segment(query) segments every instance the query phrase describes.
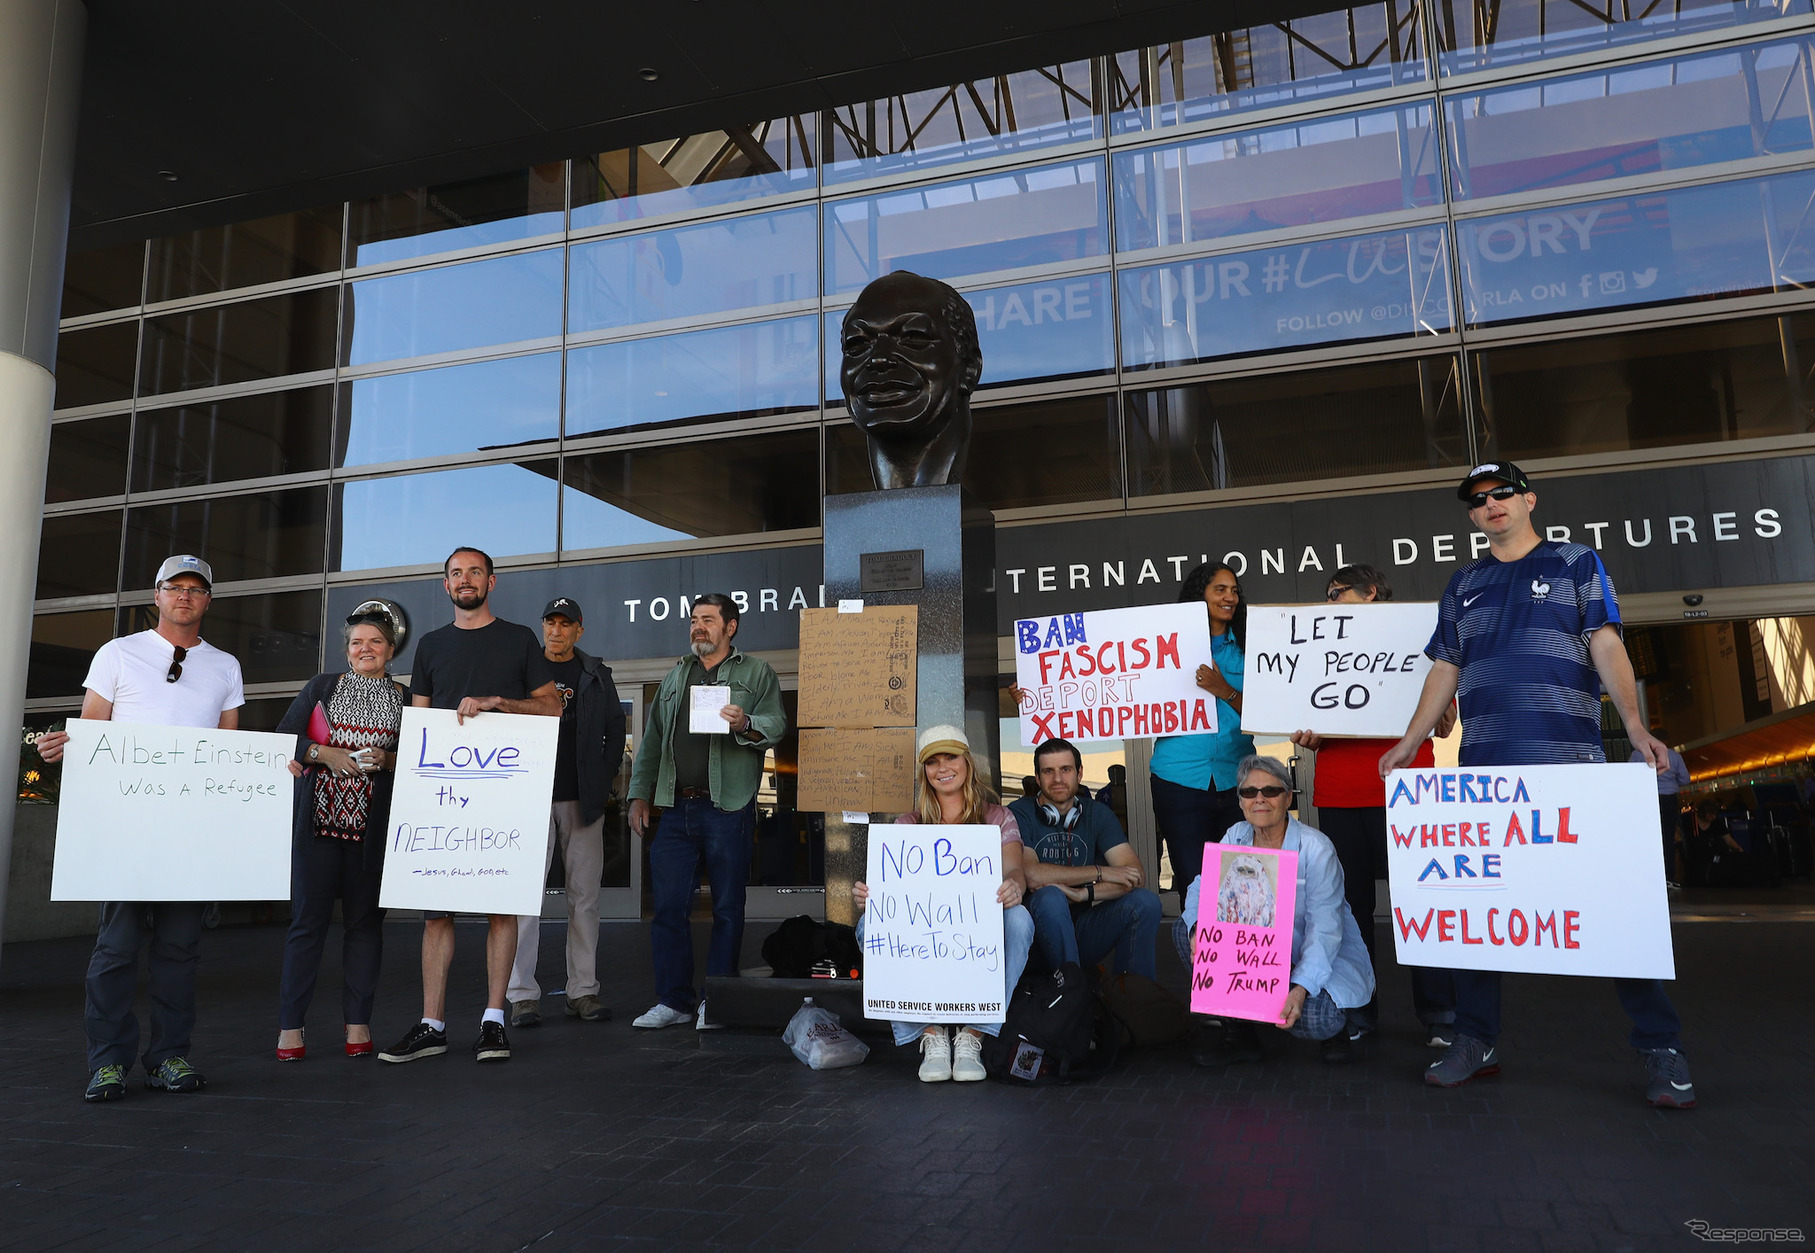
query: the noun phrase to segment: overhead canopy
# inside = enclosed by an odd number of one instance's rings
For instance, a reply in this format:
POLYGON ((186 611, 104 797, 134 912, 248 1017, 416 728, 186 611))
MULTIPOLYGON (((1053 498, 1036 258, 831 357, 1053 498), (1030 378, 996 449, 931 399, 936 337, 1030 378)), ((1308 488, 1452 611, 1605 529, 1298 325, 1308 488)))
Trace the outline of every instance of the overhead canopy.
POLYGON ((1768 717, 1752 721, 1730 732, 1684 745, 1681 752, 1693 778, 1698 782, 1733 774, 1793 764, 1815 756, 1815 705, 1803 705, 1768 717))

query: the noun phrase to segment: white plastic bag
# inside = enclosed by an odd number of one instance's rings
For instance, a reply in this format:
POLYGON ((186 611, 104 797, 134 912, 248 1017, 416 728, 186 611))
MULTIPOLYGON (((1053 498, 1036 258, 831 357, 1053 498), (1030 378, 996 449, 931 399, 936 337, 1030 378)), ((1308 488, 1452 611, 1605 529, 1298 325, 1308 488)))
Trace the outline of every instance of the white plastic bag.
POLYGON ((837 1015, 816 1006, 809 996, 783 1031, 783 1038, 798 1059, 816 1071, 857 1065, 864 1061, 869 1051, 867 1045, 843 1028, 837 1015))

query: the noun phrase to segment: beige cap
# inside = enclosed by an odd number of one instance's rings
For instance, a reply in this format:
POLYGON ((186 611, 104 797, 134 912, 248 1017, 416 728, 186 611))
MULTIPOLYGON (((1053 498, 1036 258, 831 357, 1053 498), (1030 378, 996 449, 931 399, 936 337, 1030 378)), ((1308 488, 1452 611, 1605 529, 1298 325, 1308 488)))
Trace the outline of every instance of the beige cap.
POLYGON ((932 755, 943 753, 957 754, 969 751, 970 746, 966 735, 962 728, 947 724, 929 727, 919 735, 917 743, 917 761, 923 766, 932 755))

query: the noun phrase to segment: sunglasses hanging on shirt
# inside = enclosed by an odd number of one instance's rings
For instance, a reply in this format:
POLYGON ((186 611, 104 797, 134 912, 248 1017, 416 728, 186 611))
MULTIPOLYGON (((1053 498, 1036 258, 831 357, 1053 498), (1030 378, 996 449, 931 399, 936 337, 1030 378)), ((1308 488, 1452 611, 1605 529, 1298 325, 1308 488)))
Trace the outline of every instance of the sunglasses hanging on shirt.
POLYGON ((166 676, 166 682, 175 683, 180 679, 182 672, 182 666, 186 658, 188 650, 182 646, 174 646, 172 661, 166 676))

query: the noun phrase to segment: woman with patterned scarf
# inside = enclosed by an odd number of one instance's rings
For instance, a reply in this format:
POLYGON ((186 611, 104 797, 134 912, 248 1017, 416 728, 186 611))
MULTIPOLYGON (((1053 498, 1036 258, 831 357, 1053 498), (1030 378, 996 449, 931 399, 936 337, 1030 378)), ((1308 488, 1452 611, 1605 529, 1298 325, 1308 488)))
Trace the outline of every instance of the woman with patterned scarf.
POLYGON ((304 1059, 303 1022, 314 992, 335 900, 341 901, 345 935, 343 953, 343 1013, 346 1056, 360 1057, 372 1054, 371 1017, 382 952, 382 911, 378 904, 387 824, 405 691, 386 673, 397 644, 390 619, 381 613, 353 614, 342 629, 349 669, 343 674, 320 674, 308 682, 276 729, 298 735, 297 754, 289 769, 297 778, 293 828, 292 889, 293 918, 284 953, 277 1061, 304 1059))

